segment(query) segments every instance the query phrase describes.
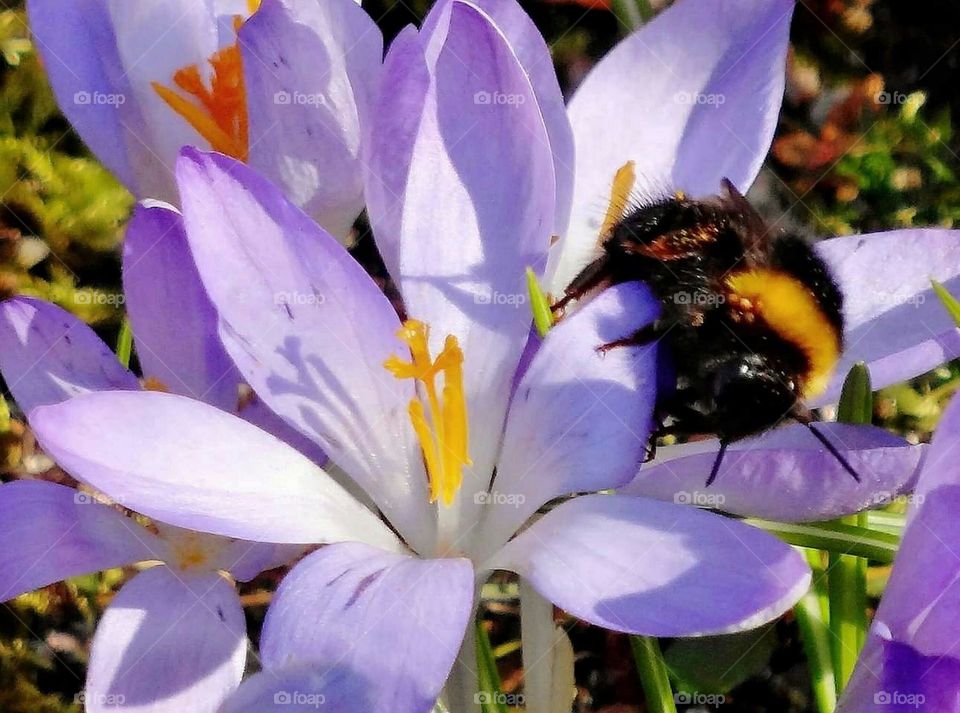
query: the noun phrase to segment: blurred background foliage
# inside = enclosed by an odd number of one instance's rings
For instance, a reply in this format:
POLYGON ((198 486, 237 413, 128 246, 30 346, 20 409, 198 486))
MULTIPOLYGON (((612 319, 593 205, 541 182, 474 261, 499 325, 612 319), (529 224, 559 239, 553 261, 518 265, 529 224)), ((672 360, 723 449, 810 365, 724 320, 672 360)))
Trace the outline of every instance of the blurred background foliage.
MULTIPOLYGON (((955 79, 960 57, 960 4, 944 0, 907 3, 866 0, 800 0, 793 25, 786 102, 771 155, 750 197, 771 219, 814 237, 927 225, 953 227, 960 221, 960 143, 952 119, 960 109, 955 79)), ((134 199, 94 160, 58 111, 31 41, 21 1, 0 5, 0 298, 21 292, 46 298, 81 316, 113 344, 122 318, 118 248, 134 199)), ((0 713, 62 713, 81 710, 81 690, 94 622, 127 573, 116 571, 76 579, 0 606, 0 713)), ((667 642, 666 656, 678 690, 723 693, 723 711, 812 711, 808 679, 794 621, 789 618, 756 633, 696 642, 667 642)), ((668 4, 662 0, 578 0, 570 2, 538 0, 523 3, 551 44, 564 90, 571 93, 593 63, 627 32, 631 22, 668 4)), ((557 612, 557 622, 569 631, 576 653, 578 712, 639 713, 642 704, 625 637, 589 627, 557 612)), ((919 441, 927 438, 960 380, 960 368, 950 364, 909 384, 883 390, 875 401, 875 422, 919 441)), ((507 693, 522 687, 515 585, 507 579, 491 582, 485 598, 486 620, 507 693)), ((4 479, 39 477, 66 482, 70 479, 37 453, 27 428, 0 402, 0 457, 4 479)), ((428 8, 428 1, 373 0, 363 3, 390 39, 408 22, 418 22, 428 8)), ((257 630, 275 582, 268 575, 242 588, 252 632, 257 630)), ((887 570, 873 567, 870 584, 878 594, 887 570)), ((361 260, 374 252, 362 240, 355 250, 361 260)))

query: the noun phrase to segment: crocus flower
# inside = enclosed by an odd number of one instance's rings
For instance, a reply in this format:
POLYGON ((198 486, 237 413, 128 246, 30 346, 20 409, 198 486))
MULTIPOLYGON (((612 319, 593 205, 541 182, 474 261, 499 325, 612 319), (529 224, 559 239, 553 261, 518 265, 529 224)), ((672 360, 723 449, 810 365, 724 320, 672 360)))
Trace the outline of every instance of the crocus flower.
POLYGON ((363 206, 359 157, 362 129, 374 93, 382 59, 382 37, 374 22, 351 0, 265 0, 258 12, 259 0, 179 0, 162 3, 32 0, 28 4, 31 26, 61 109, 97 157, 138 197, 171 200, 176 196, 171 173, 178 150, 185 145, 209 147, 248 162, 283 187, 288 196, 337 236, 345 236, 363 206))
MULTIPOLYGON (((621 631, 670 636, 741 630, 777 617, 808 587, 809 570, 794 550, 761 531, 710 513, 648 499, 594 494, 570 499, 539 520, 532 516, 557 496, 617 487, 632 476, 647 444, 655 394, 655 349, 629 348, 600 355, 595 347, 650 322, 659 307, 642 285, 628 284, 609 291, 552 331, 530 359, 526 359, 531 313, 524 307, 526 266, 543 269, 555 223, 556 187, 553 152, 535 90, 512 48, 481 8, 454 1, 443 21, 420 33, 405 31, 387 57, 384 83, 401 93, 387 97, 417 114, 396 117, 416 135, 397 137, 407 162, 390 165, 402 182, 401 203, 388 215, 371 209, 375 225, 398 227, 382 234, 408 319, 402 322, 388 299, 339 244, 248 167, 222 156, 185 150, 177 171, 188 241, 207 293, 216 308, 225 347, 246 380, 271 409, 314 440, 364 489, 390 527, 371 514, 363 520, 321 469, 303 460, 294 467, 290 448, 231 415, 178 395, 135 392, 93 393, 33 411, 32 423, 43 446, 69 473, 159 521, 225 536, 275 543, 328 544, 299 563, 284 580, 271 607, 261 643, 265 671, 285 672, 337 660, 348 670, 363 672, 370 711, 426 711, 433 705, 461 647, 478 588, 491 569, 514 570, 554 603, 589 622, 621 631), (168 454, 186 452, 190 461, 171 462, 168 454)), ((475 707, 469 638, 446 694, 457 711, 475 707)), ((261 703, 264 693, 240 692, 261 703)))
POLYGON ((960 620, 957 615, 960 605, 960 529, 956 516, 960 505, 960 470, 957 465, 957 448, 960 443, 960 401, 954 400, 945 412, 932 441, 908 514, 908 525, 863 652, 838 708, 842 713, 923 711, 945 713, 960 711, 960 620))
POLYGON ((92 643, 84 696, 85 708, 89 713, 134 711, 214 713, 227 696, 239 685, 247 658, 246 624, 236 588, 219 571, 227 572, 244 582, 263 570, 278 566, 291 557, 292 549, 221 538, 162 525, 151 529, 91 496, 61 485, 38 481, 18 481, 0 486, 0 536, 6 544, 0 551, 0 602, 66 578, 143 562, 151 564, 123 585, 100 619, 92 643))

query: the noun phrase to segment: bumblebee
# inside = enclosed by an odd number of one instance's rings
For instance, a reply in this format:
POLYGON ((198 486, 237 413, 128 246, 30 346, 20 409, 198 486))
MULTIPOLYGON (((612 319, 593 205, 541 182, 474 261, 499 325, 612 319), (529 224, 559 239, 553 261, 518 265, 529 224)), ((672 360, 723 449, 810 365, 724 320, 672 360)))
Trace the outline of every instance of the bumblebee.
POLYGON ((695 201, 680 194, 636 207, 605 223, 600 256, 578 274, 553 308, 561 311, 571 300, 580 300, 605 287, 628 281, 645 281, 661 304, 660 319, 629 337, 600 347, 604 351, 621 346, 657 343, 667 352, 664 367, 671 370, 656 404, 661 427, 653 439, 670 433, 675 435, 716 434, 722 445, 706 485, 713 483, 728 443, 768 430, 789 418, 804 424, 857 481, 858 476, 835 447, 813 425, 803 402, 824 392, 843 348, 843 297, 826 264, 802 238, 788 234, 775 234, 730 181, 724 179, 719 195, 695 201))

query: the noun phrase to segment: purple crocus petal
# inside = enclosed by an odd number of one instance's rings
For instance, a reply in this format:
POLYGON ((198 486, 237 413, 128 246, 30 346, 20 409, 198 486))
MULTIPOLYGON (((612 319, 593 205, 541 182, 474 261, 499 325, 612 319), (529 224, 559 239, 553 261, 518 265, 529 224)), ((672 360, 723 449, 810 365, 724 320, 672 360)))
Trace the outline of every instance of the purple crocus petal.
POLYGON ((411 381, 394 379, 382 365, 393 354, 405 354, 406 346, 395 336, 401 324, 388 299, 341 245, 283 197, 279 190, 243 165, 219 155, 185 150, 178 169, 188 236, 204 285, 221 317, 224 344, 248 382, 271 409, 303 433, 313 438, 375 501, 384 514, 415 548, 431 546, 435 517, 428 505, 427 482, 422 459, 406 411, 415 394, 411 381))
POLYGON ((922 500, 931 492, 944 485, 956 485, 960 481, 960 477, 955 468, 957 460, 957 444, 960 440, 960 399, 953 399, 942 414, 931 442, 922 471, 914 489, 914 494, 922 500))
POLYGON ((283 188, 286 194, 329 231, 340 238, 345 238, 364 203, 359 155, 363 125, 369 115, 383 57, 382 37, 374 21, 352 0, 328 0, 324 3, 270 0, 240 30, 240 44, 243 55, 248 104, 257 110, 250 113, 250 164, 283 188))
POLYGON ((514 394, 506 428, 503 447, 491 493, 487 524, 496 547, 506 541, 524 521, 544 503, 556 497, 577 492, 589 492, 618 487, 631 480, 644 457, 649 438, 656 395, 656 347, 621 347, 600 354, 598 346, 626 337, 653 320, 659 312, 659 304, 642 284, 628 283, 607 290, 549 333, 514 394))
POLYGON ((175 197, 170 178, 178 152, 183 145, 207 146, 207 142, 157 94, 151 83, 174 87, 173 77, 177 70, 194 64, 206 74, 210 57, 221 45, 218 23, 213 13, 213 3, 193 0, 171 0, 163 3, 135 3, 110 1, 108 5, 122 67, 132 92, 126 101, 139 106, 144 118, 141 140, 157 164, 154 182, 162 181, 167 187, 162 193, 144 183, 150 179, 146 170, 138 168, 138 194, 173 202, 175 197))
POLYGON ((246 626, 240 601, 235 589, 216 573, 181 577, 163 565, 142 572, 125 584, 105 611, 98 625, 92 646, 85 695, 87 713, 148 710, 152 713, 215 713, 223 701, 240 683, 246 660, 246 626))
POLYGON ((305 548, 301 545, 285 545, 254 543, 236 539, 223 550, 215 565, 215 569, 227 571, 237 580, 241 582, 248 582, 263 572, 291 564, 303 554, 305 548))
POLYGON ((264 625, 261 647, 262 662, 268 670, 301 664, 314 664, 321 673, 331 665, 361 671, 369 678, 368 697, 371 711, 429 711, 443 686, 459 650, 473 606, 474 573, 470 562, 463 559, 423 560, 390 553, 362 544, 350 543, 326 547, 308 556, 285 577, 273 600, 264 625))
MULTIPOLYGON (((368 678, 365 665, 359 672, 347 668, 337 661, 336 656, 329 666, 319 667, 301 665, 261 672, 247 679, 220 709, 219 713, 263 713, 270 710, 279 713, 315 713, 319 710, 331 710, 340 713, 400 713, 401 709, 390 706, 386 709, 376 708, 368 697, 374 687, 368 678)), ((414 708, 401 713, 416 713, 414 708)))
POLYGON ((319 464, 325 463, 327 459, 321 448, 274 414, 255 396, 240 399, 239 387, 243 379, 222 345, 218 332, 218 316, 205 291, 189 248, 180 213, 169 206, 150 201, 139 205, 127 230, 124 247, 123 279, 129 315, 137 344, 137 353, 145 376, 156 378, 174 393, 196 398, 242 417, 290 444, 319 464))
POLYGON ((794 424, 778 428, 758 437, 732 443, 727 450, 716 479, 708 489, 705 485, 717 456, 718 442, 714 439, 659 449, 659 459, 644 469, 620 492, 684 504, 705 506, 744 516, 760 517, 786 522, 805 522, 830 519, 887 503, 906 488, 917 471, 925 450, 879 428, 820 422, 815 427, 839 449, 860 478, 859 484, 804 426, 794 424))
POLYGON ((874 623, 874 631, 855 671, 841 709, 847 713, 874 710, 869 704, 876 702, 875 696, 888 695, 891 703, 895 691, 905 695, 924 695, 926 699, 920 710, 953 711, 960 709, 959 689, 960 669, 956 646, 960 625, 956 615, 960 602, 960 524, 956 516, 960 503, 960 478, 954 457, 949 463, 941 459, 925 468, 919 481, 923 485, 930 469, 950 471, 934 475, 936 481, 953 483, 915 495, 916 506, 906 531, 874 623))
POLYGON ((112 351, 86 324, 61 308, 41 300, 18 296, 0 304, 0 369, 11 392, 24 413, 28 413, 35 407, 59 402, 77 395, 99 390, 112 389, 140 389, 138 379, 120 364, 112 351))
POLYGON ((367 210, 378 249, 390 274, 395 277, 400 275, 400 251, 401 225, 415 146, 431 80, 419 34, 414 26, 408 25, 394 38, 387 51, 382 72, 381 87, 396 89, 379 91, 370 123, 370 134, 363 163, 363 173, 367 210))
POLYGON ((570 230, 551 256, 550 289, 558 294, 590 259, 595 248, 615 172, 629 160, 635 160, 639 195, 655 195, 678 188, 694 196, 716 194, 724 176, 745 192, 758 173, 772 141, 783 96, 788 35, 794 0, 685 0, 668 8, 648 24, 619 43, 587 76, 570 102, 569 113, 576 143, 577 165, 570 230))
POLYGON ((132 93, 120 60, 106 0, 81 0, 65 3, 55 0, 30 0, 27 4, 31 29, 60 108, 89 147, 106 166, 128 187, 136 187, 136 176, 128 150, 143 125, 132 102, 132 93), (95 97, 124 97, 123 102, 93 101, 95 97))
MULTIPOLYGON (((464 353, 464 386, 469 413, 470 453, 473 464, 464 474, 464 492, 474 492, 487 485, 497 454, 513 377, 526 342, 531 322, 524 271, 527 266, 543 270, 555 208, 553 160, 546 131, 530 81, 502 34, 478 8, 453 0, 447 35, 431 38, 427 53, 431 78, 409 168, 401 223, 399 281, 407 314, 430 325, 432 352, 440 353, 447 335, 456 335, 464 353)), ((462 499, 464 507, 476 507, 472 498, 462 499)))
POLYGON ((879 709, 885 713, 916 713, 923 710, 932 713, 955 713, 960 710, 960 660, 952 656, 924 656, 911 646, 872 635, 837 708, 837 713, 876 713, 879 709), (867 667, 864 656, 869 656, 872 663, 867 667))
POLYGON ((38 481, 18 481, 0 486, 0 539, 7 544, 0 549, 0 602, 66 578, 163 557, 166 553, 166 546, 149 531, 111 507, 97 503, 93 497, 64 486, 38 481))
POLYGON ((144 376, 157 379, 172 392, 202 400, 224 410, 235 412, 238 400, 238 387, 242 378, 223 348, 217 335, 218 317, 204 290, 189 250, 181 215, 169 206, 152 203, 138 206, 126 232, 123 257, 123 283, 131 323, 144 376))
POLYGON ((831 403, 838 398, 844 376, 855 362, 864 361, 869 366, 873 388, 880 388, 912 378, 960 355, 960 332, 931 286, 931 278, 940 281, 953 295, 960 295, 960 231, 933 229, 913 229, 837 238, 818 243, 817 250, 828 263, 844 294, 844 309, 846 324, 845 349, 831 386, 815 404, 831 403))
MULTIPOLYGON (((556 204, 554 234, 565 235, 569 221, 573 190, 574 168, 574 140, 564 101, 550 51, 540 31, 516 0, 466 0, 465 4, 475 6, 488 15, 492 22, 507 40, 530 81, 543 117, 553 155, 556 181, 556 204)), ((425 35, 447 32, 452 0, 435 3, 424 20, 421 32, 425 35)))
POLYGON ((654 636, 684 636, 725 633, 753 628, 780 616, 806 591, 811 574, 802 557, 791 547, 760 530, 709 512, 646 499, 620 496, 595 495, 576 498, 558 506, 505 546, 489 563, 490 567, 511 570, 526 578, 544 596, 578 618, 611 630, 654 636))
MULTIPOLYGON (((329 458, 317 443, 293 427, 272 411, 255 394, 251 394, 248 399, 242 399, 238 411, 240 417, 292 446, 318 464, 322 466, 329 462, 329 458)), ((347 478, 342 481, 337 478, 341 484, 353 488, 357 488, 355 484, 347 478)))
POLYGON ((304 456, 267 433, 217 408, 176 395, 154 392, 100 392, 34 410, 31 421, 42 447, 67 471, 138 512, 178 527, 253 541, 283 544, 307 544, 349 540, 364 541, 389 549, 397 546, 396 538, 385 525, 304 456))

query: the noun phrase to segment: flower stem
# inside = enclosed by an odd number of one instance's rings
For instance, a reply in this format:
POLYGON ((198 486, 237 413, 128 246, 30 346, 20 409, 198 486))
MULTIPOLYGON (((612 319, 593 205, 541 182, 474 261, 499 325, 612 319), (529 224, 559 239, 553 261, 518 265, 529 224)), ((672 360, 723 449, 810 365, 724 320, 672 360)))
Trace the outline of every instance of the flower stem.
MULTIPOLYGON (((854 555, 831 552, 829 556, 828 579, 829 611, 829 623, 832 636, 833 661, 836 689, 839 695, 849 680, 856 665, 860 650, 866 638, 867 623, 866 606, 866 559, 854 555)), ((858 363, 851 369, 844 382, 838 409, 838 420, 849 423, 868 424, 872 421, 873 410, 872 391, 869 373, 863 363, 858 363)), ((841 524, 865 528, 868 516, 862 513, 843 518, 841 524)))
POLYGON ((646 710, 650 713, 676 713, 675 701, 667 670, 658 641, 656 637, 631 636, 630 641, 635 664, 643 687, 646 704, 646 710))
POLYGON ((462 711, 466 713, 477 713, 482 710, 480 706, 480 687, 477 649, 476 629, 474 623, 476 613, 467 627, 460 650, 444 689, 444 705, 451 711, 462 711))
POLYGON ((813 572, 813 583, 811 589, 797 604, 794 610, 811 674, 813 693, 819 713, 833 713, 837 703, 837 694, 830 642, 830 633, 828 623, 828 602, 822 552, 814 550, 805 550, 805 554, 813 572))

